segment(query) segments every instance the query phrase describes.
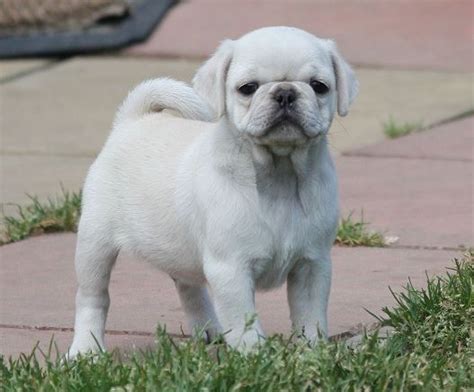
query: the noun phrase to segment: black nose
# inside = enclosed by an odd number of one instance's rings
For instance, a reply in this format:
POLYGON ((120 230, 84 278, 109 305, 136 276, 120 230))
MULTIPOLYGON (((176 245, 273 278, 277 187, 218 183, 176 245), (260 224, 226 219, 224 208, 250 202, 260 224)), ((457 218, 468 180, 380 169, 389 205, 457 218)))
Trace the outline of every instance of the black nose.
POLYGON ((278 103, 281 109, 282 108, 290 108, 292 107, 294 102, 297 98, 297 95, 294 89, 280 89, 274 93, 274 98, 278 103))

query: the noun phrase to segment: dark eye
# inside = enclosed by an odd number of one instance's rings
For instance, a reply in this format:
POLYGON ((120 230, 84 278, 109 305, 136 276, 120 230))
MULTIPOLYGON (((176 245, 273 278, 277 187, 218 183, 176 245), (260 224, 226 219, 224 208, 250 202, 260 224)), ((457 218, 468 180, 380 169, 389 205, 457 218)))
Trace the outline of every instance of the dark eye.
POLYGON ((329 91, 329 87, 324 83, 316 80, 312 80, 310 83, 310 85, 315 92, 315 93, 319 95, 323 95, 325 94, 329 91))
POLYGON ((256 92, 259 86, 257 82, 251 82, 241 86, 238 90, 241 94, 246 95, 251 95, 256 92))

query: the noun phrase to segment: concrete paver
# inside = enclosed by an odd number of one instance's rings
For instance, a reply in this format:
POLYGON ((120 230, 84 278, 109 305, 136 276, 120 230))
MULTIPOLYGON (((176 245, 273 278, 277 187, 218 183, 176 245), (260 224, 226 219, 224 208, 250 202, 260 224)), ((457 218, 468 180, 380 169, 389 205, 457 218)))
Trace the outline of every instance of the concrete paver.
POLYGON ((360 68, 355 70, 360 82, 360 91, 347 117, 342 118, 336 117, 330 132, 330 143, 336 153, 344 152, 379 142, 385 139, 383 132, 383 124, 392 118, 398 123, 420 123, 426 126, 437 123, 443 120, 474 109, 474 74, 449 73, 424 71, 403 71, 397 70, 360 68))
POLYGON ((352 210, 357 218, 362 208, 365 220, 370 222, 370 227, 385 231, 400 238, 397 245, 404 246, 447 247, 470 246, 474 245, 473 220, 473 189, 472 185, 473 167, 472 162, 441 160, 389 158, 341 157, 336 160, 340 181, 342 211, 346 214, 352 210))
POLYGON ((361 1, 347 0, 330 1, 324 0, 301 0, 289 2, 284 0, 241 0, 237 2, 228 0, 190 0, 176 5, 146 42, 131 48, 128 52, 133 55, 193 57, 203 57, 214 51, 216 44, 226 38, 236 38, 249 31, 263 26, 284 25, 300 27, 319 36, 334 38, 348 58, 356 64, 412 68, 462 70, 473 70, 473 59, 472 36, 474 31, 472 21, 472 2, 468 0, 434 1, 389 1, 367 0, 361 1))
POLYGON ((31 59, 23 60, 0 60, 0 83, 5 80, 11 79, 12 78, 32 71, 37 70, 53 62, 51 60, 31 59))
MULTIPOLYGON (((60 354, 66 353, 73 339, 73 332, 67 331, 51 331, 35 330, 12 328, 4 328, 0 327, 0 353, 15 358, 23 353, 29 355, 37 344, 39 349, 48 354, 50 343, 52 341, 56 345, 52 347, 50 359, 56 359, 56 351, 55 346, 60 354)), ((153 333, 146 336, 141 336, 125 334, 107 334, 107 345, 112 349, 118 346, 123 353, 143 349, 152 348, 155 344, 155 339, 153 333)), ((36 351, 37 359, 41 361, 42 357, 40 351, 36 351)))
MULTIPOLYGON (((0 200, 7 203, 11 202, 22 205, 29 204, 30 201, 26 193, 36 196, 43 200, 61 193, 61 183, 66 191, 77 191, 81 188, 88 169, 93 161, 93 157, 78 157, 47 155, 34 155, 24 154, 14 155, 0 154, 0 200)), ((7 204, 2 206, 2 211, 7 215, 16 211, 16 207, 11 206, 7 204)))
POLYGON ((362 148, 349 151, 345 155, 355 156, 376 157, 411 158, 422 159, 433 159, 474 161, 474 115, 470 117, 439 126, 432 129, 412 134, 408 137, 404 137, 367 146, 362 148))
MULTIPOLYGON (((38 339, 45 348, 53 333, 58 340, 60 349, 64 350, 71 341, 70 329, 73 325, 75 284, 73 261, 76 235, 72 234, 61 234, 36 237, 0 248, 0 333, 1 339, 0 352, 4 354, 16 354, 20 352, 29 352, 38 339), (33 327, 52 330, 34 330, 33 327)), ((371 323, 375 320, 363 308, 379 313, 382 306, 395 304, 386 286, 398 292, 410 276, 415 286, 422 287, 425 281, 425 270, 430 275, 443 273, 450 264, 450 259, 460 255, 459 251, 358 248, 345 248, 337 247, 333 250, 334 270, 333 285, 330 306, 330 333, 335 334, 345 332, 360 323, 371 323)), ((166 324, 168 332, 180 335, 188 331, 172 280, 150 265, 127 256, 121 256, 112 275, 110 290, 112 301, 107 324, 107 328, 116 332, 107 336, 108 347, 129 347, 134 344, 140 347, 152 344, 152 337, 146 335, 154 332, 158 323, 166 324)), ((289 334, 290 328, 285 288, 283 287, 275 291, 257 294, 257 307, 265 329, 269 333, 280 332, 289 334)))
POLYGON ((159 76, 169 76, 189 80, 197 66, 197 62, 175 61, 166 61, 102 58, 77 58, 48 70, 28 76, 2 86, 0 91, 2 96, 2 149, 14 153, 54 153, 78 156, 93 156, 100 150, 110 130, 114 114, 130 89, 143 80, 159 76))

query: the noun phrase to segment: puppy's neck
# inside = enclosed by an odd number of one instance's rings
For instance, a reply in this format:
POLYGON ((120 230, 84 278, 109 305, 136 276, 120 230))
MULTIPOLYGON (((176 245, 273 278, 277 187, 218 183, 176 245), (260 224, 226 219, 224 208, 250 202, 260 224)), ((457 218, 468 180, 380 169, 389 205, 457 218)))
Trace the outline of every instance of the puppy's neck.
POLYGON ((280 149, 276 151, 268 146, 257 144, 249 138, 239 132, 227 118, 223 117, 218 124, 216 130, 214 153, 215 163, 219 169, 231 174, 233 179, 239 182, 244 182, 249 185, 258 185, 260 179, 278 178, 278 172, 284 169, 285 176, 289 181, 292 176, 296 182, 301 184, 316 171, 323 166, 329 152, 327 146, 326 136, 322 136, 312 140, 302 146, 290 148, 286 151, 280 149))

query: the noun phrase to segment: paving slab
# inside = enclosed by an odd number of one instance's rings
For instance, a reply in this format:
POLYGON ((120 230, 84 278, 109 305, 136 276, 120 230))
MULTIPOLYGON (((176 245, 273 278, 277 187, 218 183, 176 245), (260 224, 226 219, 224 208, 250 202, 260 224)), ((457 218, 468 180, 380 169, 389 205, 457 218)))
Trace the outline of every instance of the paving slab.
POLYGON ((15 77, 26 74, 30 72, 41 69, 48 65, 53 63, 53 60, 30 59, 24 59, 20 60, 0 60, 0 83, 4 81, 9 80, 15 77))
POLYGON ((471 161, 474 159, 474 115, 466 118, 419 132, 414 133, 407 136, 392 140, 388 140, 358 149, 347 152, 343 155, 351 156, 380 157, 431 159, 471 161))
POLYGON ((168 76, 180 79, 190 80, 199 62, 142 60, 92 57, 75 59, 63 63, 52 69, 30 75, 0 87, 2 102, 2 150, 14 154, 56 154, 76 156, 93 156, 100 150, 110 130, 115 112, 129 90, 143 80, 160 76, 168 76))
MULTIPOLYGON (((64 350, 70 340, 74 314, 75 280, 73 262, 76 235, 69 233, 36 237, 0 248, 0 325, 1 339, 0 352, 4 354, 16 354, 20 352, 29 352, 36 341, 40 340, 44 348, 53 333, 59 340, 59 347, 64 350)), ((374 320, 363 308, 379 313, 382 306, 395 304, 387 287, 391 287, 398 292, 411 276, 414 285, 421 287, 425 282, 425 271, 430 275, 443 273, 453 257, 460 256, 460 251, 336 247, 333 251, 334 269, 333 286, 330 305, 330 334, 336 334, 344 332, 359 324, 371 324, 374 320)), ((179 335, 188 331, 180 304, 171 279, 148 264, 123 255, 118 261, 112 276, 110 288, 112 301, 107 326, 111 330, 106 339, 109 347, 147 346, 153 342, 151 335, 155 330, 158 323, 166 325, 169 332, 179 335)), ((290 333, 285 286, 275 291, 257 294, 257 307, 265 329, 269 333, 290 333)))
POLYGON ((27 194, 36 196, 43 200, 56 195, 61 194, 61 184, 67 191, 77 191, 81 189, 87 172, 93 161, 93 157, 78 157, 46 155, 29 155, 25 154, 13 155, 0 153, 0 201, 6 203, 1 206, 1 211, 7 215, 14 214, 18 208, 9 204, 10 203, 25 205, 31 202, 27 194))
POLYGON ((364 220, 370 222, 370 227, 399 237, 398 246, 449 248, 474 245, 473 184, 473 174, 474 168, 471 161, 461 161, 372 157, 339 157, 336 161, 340 181, 342 210, 345 216, 352 210, 356 219, 363 209, 364 220))
MULTIPOLYGON (((47 355, 50 348, 50 343, 54 342, 53 346, 51 346, 50 359, 55 360, 57 351, 60 355, 66 353, 72 341, 73 335, 73 331, 64 331, 50 330, 46 331, 40 330, 34 330, 23 328, 4 328, 0 327, 0 354, 14 358, 18 357, 22 354, 30 354, 35 346, 38 346, 37 357, 41 362, 42 358, 41 351, 47 355)), ((125 354, 138 350, 143 350, 155 347, 155 338, 153 334, 142 336, 132 335, 123 333, 121 334, 107 334, 108 347, 112 349, 117 347, 125 354)))
POLYGON ((331 1, 323 0, 301 0, 289 2, 284 0, 241 0, 237 2, 229 0, 190 0, 176 5, 146 42, 131 48, 126 52, 132 55, 192 57, 203 57, 214 51, 216 44, 226 38, 236 38, 249 31, 263 26, 288 25, 302 28, 319 36, 334 38, 348 58, 355 64, 411 68, 462 70, 473 70, 473 59, 472 36, 474 31, 472 21, 472 2, 468 0, 434 1, 389 1, 367 0, 362 1, 346 0, 331 1))
POLYGON ((383 130, 384 123, 391 119, 399 123, 419 123, 425 126, 429 126, 474 109, 474 73, 453 73, 422 71, 410 71, 358 68, 356 73, 360 83, 360 91, 347 117, 336 117, 330 132, 329 140, 334 152, 340 153, 379 142, 386 139, 383 130))
MULTIPOLYGON (((140 59, 108 57, 80 57, 60 64, 50 69, 35 73, 0 86, 1 112, 0 116, 2 167, 0 177, 5 178, 5 189, 2 193, 0 202, 24 202, 24 192, 43 195, 57 192, 60 180, 73 189, 79 189, 83 182, 83 174, 88 163, 100 150, 109 132, 115 111, 130 89, 144 79, 160 76, 168 76, 187 81, 191 80, 199 61, 140 59), (19 163, 21 170, 16 170, 14 162, 40 162, 38 166, 19 163), (47 170, 51 170, 52 176, 44 175, 47 170), (13 179, 11 170, 15 170, 16 175, 13 179), (64 173, 60 178, 54 173, 64 173)), ((399 121, 420 121, 431 124, 473 108, 471 74, 454 73, 357 69, 361 84, 361 92, 349 116, 344 118, 336 118, 330 133, 330 145, 336 153, 371 144, 384 139, 382 123, 392 116, 399 121), (410 100, 405 96, 410 90, 410 100)))

